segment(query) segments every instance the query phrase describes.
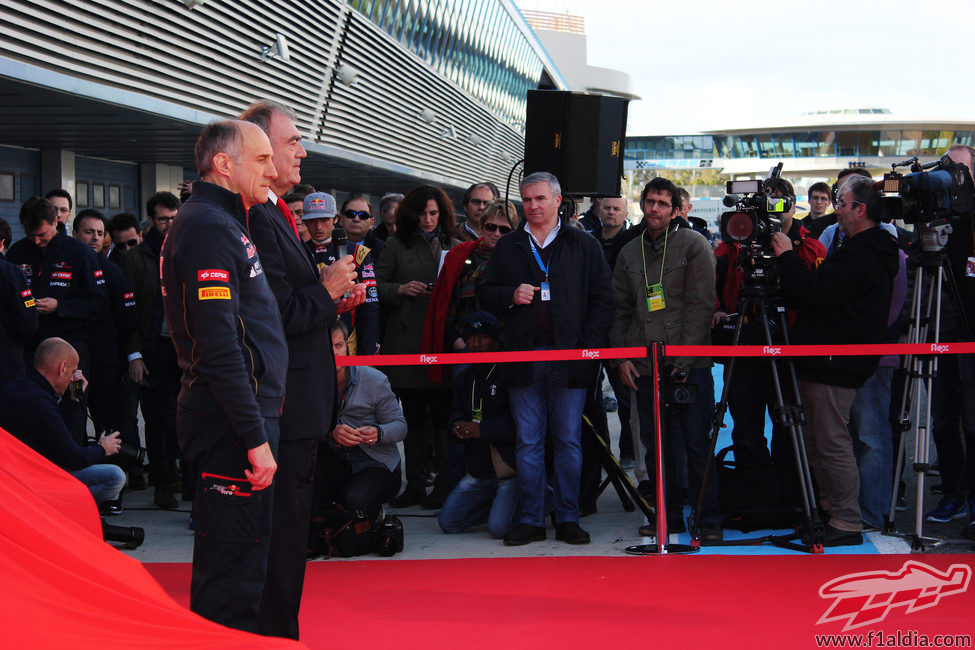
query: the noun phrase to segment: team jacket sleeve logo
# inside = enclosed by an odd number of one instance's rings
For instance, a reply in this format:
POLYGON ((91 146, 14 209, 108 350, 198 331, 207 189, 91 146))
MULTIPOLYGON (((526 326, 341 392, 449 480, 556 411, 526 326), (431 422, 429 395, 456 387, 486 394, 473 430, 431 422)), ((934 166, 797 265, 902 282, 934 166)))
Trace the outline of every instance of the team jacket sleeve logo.
POLYGON ((199 300, 212 300, 214 299, 231 300, 231 292, 229 287, 203 287, 198 289, 198 296, 199 300))

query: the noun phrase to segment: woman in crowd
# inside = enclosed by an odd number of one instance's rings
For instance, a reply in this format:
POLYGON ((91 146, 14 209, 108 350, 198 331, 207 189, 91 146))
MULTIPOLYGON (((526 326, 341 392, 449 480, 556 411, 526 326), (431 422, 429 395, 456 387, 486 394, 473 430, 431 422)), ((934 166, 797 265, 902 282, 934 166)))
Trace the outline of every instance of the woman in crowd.
MULTIPOLYGON (((453 206, 443 190, 432 186, 420 186, 410 191, 402 200, 396 214, 396 232, 389 238, 375 269, 380 302, 389 308, 383 339, 383 354, 419 354, 426 312, 442 255, 457 243, 453 206)), ((427 437, 425 431, 428 416, 433 430, 438 470, 446 466, 446 422, 450 401, 450 387, 436 384, 427 378, 426 368, 418 366, 397 366, 383 368, 401 401, 408 426, 405 444, 407 485, 402 495, 390 503, 397 508, 422 503, 423 507, 438 508, 449 490, 446 472, 439 471, 433 492, 428 498, 425 490, 427 437)))
MULTIPOLYGON (((484 272, 497 241, 504 235, 512 231, 517 223, 517 211, 510 201, 496 200, 486 207, 480 217, 481 238, 456 245, 445 257, 443 265, 434 288, 427 314, 421 353, 461 352, 467 349, 462 333, 462 321, 467 314, 481 310, 476 301, 475 288, 478 279, 484 272)), ((437 383, 446 383, 443 366, 432 366, 428 368, 428 376, 437 383)))

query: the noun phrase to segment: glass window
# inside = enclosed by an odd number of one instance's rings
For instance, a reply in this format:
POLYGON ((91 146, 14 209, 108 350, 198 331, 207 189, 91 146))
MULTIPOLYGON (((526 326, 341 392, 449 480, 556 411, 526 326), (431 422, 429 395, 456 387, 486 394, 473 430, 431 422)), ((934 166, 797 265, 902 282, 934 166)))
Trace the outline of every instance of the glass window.
POLYGON ((97 209, 105 209, 105 186, 101 183, 93 183, 92 188, 92 206, 97 209))
POLYGON ((88 207, 89 203, 89 186, 88 182, 76 182, 75 201, 76 206, 80 208, 88 207))
POLYGON ((861 131, 858 135, 858 153, 859 157, 870 156, 877 156, 879 149, 877 143, 879 135, 879 131, 861 131))
POLYGON ((15 200, 15 175, 12 173, 0 173, 0 201, 6 201, 11 202, 15 200))
POLYGON ((903 131, 897 147, 897 156, 911 156, 919 154, 920 143, 922 131, 903 131))
POLYGON ((857 132, 840 131, 836 133, 837 155, 842 156, 857 157, 857 132))
POLYGON ((881 156, 897 156, 897 145, 901 137, 901 132, 898 130, 883 130, 877 132, 876 155, 881 156))
POLYGON ((121 208, 121 187, 117 185, 109 185, 109 192, 108 205, 109 209, 117 210, 121 208))

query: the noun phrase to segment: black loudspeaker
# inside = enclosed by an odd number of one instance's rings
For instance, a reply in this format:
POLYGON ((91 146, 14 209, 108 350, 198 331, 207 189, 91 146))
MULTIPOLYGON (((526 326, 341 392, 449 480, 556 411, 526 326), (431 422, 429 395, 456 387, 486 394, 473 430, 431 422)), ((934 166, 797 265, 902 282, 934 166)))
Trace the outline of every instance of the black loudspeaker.
POLYGON ((605 197, 620 195, 628 100, 616 97, 547 90, 530 90, 527 95, 527 106, 525 144, 525 174, 541 171, 551 172, 559 179, 564 194, 605 197))

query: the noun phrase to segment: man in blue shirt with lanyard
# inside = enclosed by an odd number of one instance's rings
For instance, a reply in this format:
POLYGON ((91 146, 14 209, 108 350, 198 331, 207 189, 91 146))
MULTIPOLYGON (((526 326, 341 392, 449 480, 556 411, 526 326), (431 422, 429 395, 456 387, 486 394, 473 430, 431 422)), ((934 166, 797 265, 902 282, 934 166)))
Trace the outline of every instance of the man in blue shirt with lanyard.
MULTIPOLYGON (((562 197, 558 179, 546 172, 536 172, 524 178, 520 185, 526 221, 522 226, 499 240, 477 293, 483 307, 504 318, 503 347, 509 350, 603 348, 612 319, 613 302, 609 270, 597 241, 582 230, 562 225, 558 212, 562 197)), ((588 544, 591 536, 579 526, 579 495, 582 463, 581 422, 586 387, 592 382, 599 367, 595 361, 540 361, 504 364, 501 378, 509 384, 509 397, 517 434, 516 455, 519 478, 519 523, 503 537, 506 545, 520 545, 545 539, 545 444, 546 430, 553 436, 556 539, 573 544, 588 544)))

